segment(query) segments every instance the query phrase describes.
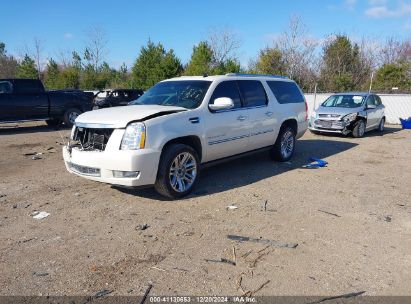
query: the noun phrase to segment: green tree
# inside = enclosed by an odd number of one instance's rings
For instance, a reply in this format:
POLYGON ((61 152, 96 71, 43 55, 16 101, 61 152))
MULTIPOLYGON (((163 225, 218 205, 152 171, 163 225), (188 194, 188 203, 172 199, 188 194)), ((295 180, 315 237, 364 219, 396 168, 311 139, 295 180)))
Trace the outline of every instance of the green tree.
POLYGON ((12 56, 8 56, 6 50, 6 46, 4 43, 0 42, 0 78, 15 78, 16 76, 18 64, 17 60, 13 57, 12 56))
POLYGON ((362 84, 354 80, 354 74, 359 72, 357 68, 359 65, 359 47, 355 44, 353 45, 348 37, 343 35, 339 35, 324 47, 323 62, 323 66, 320 77, 321 87, 326 90, 331 91, 346 91, 353 90, 361 86, 362 84))
POLYGON ((34 60, 31 58, 26 54, 24 58, 19 64, 17 70, 17 77, 22 78, 37 78, 38 74, 34 60))
POLYGON ((46 70, 45 86, 49 89, 59 89, 61 88, 60 79, 60 70, 58 65, 57 62, 52 59, 50 59, 47 65, 46 70))
POLYGON ((282 53, 279 49, 275 48, 266 48, 261 50, 258 57, 254 67, 252 71, 257 73, 275 75, 286 75, 287 67, 283 57, 282 53))
POLYGON ((398 87, 401 92, 411 92, 411 64, 406 62, 398 62, 400 63, 385 64, 380 68, 377 71, 375 76, 374 89, 379 91, 386 92, 391 92, 393 87, 398 87))
POLYGON ((172 50, 166 52, 162 44, 158 43, 157 45, 150 41, 148 41, 147 45, 142 47, 139 55, 132 69, 132 86, 146 90, 158 82, 166 78, 174 77, 180 75, 182 68, 180 61, 174 54, 172 50))
POLYGON ((210 47, 207 42, 203 41, 198 44, 198 45, 193 47, 193 51, 189 62, 185 70, 184 74, 191 76, 201 76, 205 74, 211 74, 212 70, 213 57, 213 53, 210 47))

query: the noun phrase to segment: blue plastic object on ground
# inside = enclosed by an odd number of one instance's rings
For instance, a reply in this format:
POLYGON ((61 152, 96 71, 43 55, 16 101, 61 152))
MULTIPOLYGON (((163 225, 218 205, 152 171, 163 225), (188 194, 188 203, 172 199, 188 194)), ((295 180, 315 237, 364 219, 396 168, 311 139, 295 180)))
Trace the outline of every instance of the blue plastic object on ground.
POLYGON ((310 160, 308 161, 312 162, 308 164, 303 166, 303 168, 312 169, 316 169, 320 168, 325 167, 328 165, 328 162, 321 159, 316 158, 312 157, 308 159, 310 160))
POLYGON ((400 117, 400 121, 403 129, 411 129, 411 117, 407 118, 409 119, 401 119, 400 117))

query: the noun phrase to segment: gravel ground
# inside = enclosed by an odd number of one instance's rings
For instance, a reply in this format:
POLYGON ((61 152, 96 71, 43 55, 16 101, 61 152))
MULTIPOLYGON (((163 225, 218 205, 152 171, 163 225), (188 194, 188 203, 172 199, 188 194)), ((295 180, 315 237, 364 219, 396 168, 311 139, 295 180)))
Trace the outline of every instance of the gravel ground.
MULTIPOLYGON (((363 291, 368 295, 411 295, 411 132, 391 125, 382 136, 373 132, 361 139, 306 134, 297 144, 295 157, 288 163, 274 163, 265 152, 205 169, 194 195, 180 201, 165 201, 152 190, 126 190, 91 181, 69 174, 63 165, 59 132, 47 127, 42 123, 30 123, 17 126, 0 125, 0 295, 90 295, 106 288, 113 295, 142 295, 149 284, 153 284, 151 295, 241 295, 249 291, 256 295, 332 295, 363 291), (298 243, 297 248, 281 248, 261 243, 231 241, 226 237, 230 234, 271 240, 283 243, 298 243), (329 163, 327 168, 311 170, 301 168, 311 155, 326 159, 329 163), (37 210, 51 214, 42 220, 31 217, 37 210), (236 265, 221 262, 221 258, 235 261, 236 265), (227 210, 227 205, 235 205, 239 209, 227 210), (149 227, 140 230, 145 223, 149 227), (43 153, 33 157, 32 153, 43 153)), ((70 130, 61 130, 62 136, 68 136, 70 130)))

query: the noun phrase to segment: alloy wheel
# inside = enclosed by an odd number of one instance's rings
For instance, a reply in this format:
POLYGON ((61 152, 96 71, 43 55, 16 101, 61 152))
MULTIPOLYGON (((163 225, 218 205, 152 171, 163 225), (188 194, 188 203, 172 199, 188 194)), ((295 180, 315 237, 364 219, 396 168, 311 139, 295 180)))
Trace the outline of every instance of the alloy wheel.
POLYGON ((196 160, 194 156, 188 152, 184 152, 177 155, 174 159, 171 164, 169 175, 170 184, 174 191, 181 193, 186 191, 190 189, 195 181, 197 174, 197 165, 196 160))

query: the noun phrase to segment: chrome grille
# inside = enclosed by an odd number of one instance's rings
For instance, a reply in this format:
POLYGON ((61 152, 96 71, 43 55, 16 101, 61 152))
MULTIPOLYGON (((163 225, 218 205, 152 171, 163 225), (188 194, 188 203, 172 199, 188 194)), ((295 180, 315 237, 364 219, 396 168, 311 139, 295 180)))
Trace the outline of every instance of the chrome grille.
POLYGON ((101 176, 100 169, 91 167, 83 166, 67 162, 67 166, 68 166, 70 170, 76 173, 89 176, 99 177, 101 176))

